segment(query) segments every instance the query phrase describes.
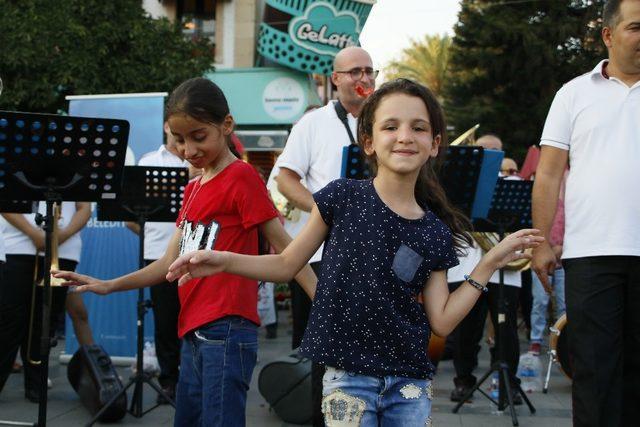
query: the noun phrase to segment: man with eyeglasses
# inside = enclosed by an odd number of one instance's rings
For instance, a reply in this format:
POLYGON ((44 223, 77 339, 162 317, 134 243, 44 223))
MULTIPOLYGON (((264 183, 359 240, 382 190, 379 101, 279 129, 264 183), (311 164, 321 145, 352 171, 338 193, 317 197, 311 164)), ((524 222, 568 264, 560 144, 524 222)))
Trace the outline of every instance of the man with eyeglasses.
MULTIPOLYGON (((280 171, 276 179, 279 192, 287 198, 292 205, 304 212, 310 212, 314 204, 312 195, 333 180, 340 178, 341 173, 343 148, 355 142, 357 117, 367 96, 373 91, 378 71, 373 68, 371 56, 361 47, 349 47, 340 51, 335 58, 331 81, 337 88, 337 100, 332 100, 328 104, 305 115, 292 129, 286 145, 276 164, 280 171), (301 182, 302 178, 306 182, 306 188, 301 182)), ((311 306, 311 301, 297 283, 291 282, 293 325, 292 348, 299 347, 306 327, 311 306)), ((314 365, 312 373, 313 390, 314 426, 324 425, 320 407, 322 396, 322 382, 323 368, 314 365)), ((323 248, 321 246, 309 263, 317 274, 319 271, 323 248)), ((303 215, 301 221, 307 218, 303 215)))

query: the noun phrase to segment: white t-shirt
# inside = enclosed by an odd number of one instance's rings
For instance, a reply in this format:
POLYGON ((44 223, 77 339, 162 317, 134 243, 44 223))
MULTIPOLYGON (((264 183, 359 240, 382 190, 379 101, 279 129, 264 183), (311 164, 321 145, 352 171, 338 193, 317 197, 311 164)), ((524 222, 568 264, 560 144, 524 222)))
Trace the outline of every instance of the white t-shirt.
POLYGON ((542 135, 540 144, 550 146, 569 151, 570 170, 567 177, 565 197, 565 232, 562 259, 596 256, 640 256, 640 191, 635 187, 640 181, 640 81, 631 88, 618 79, 604 77, 602 70, 604 59, 591 71, 565 84, 557 93, 549 111, 542 135))
MULTIPOLYGON (((175 232, 176 226, 174 222, 145 222, 144 260, 156 260, 162 257, 166 250, 171 238, 175 232)), ((176 167, 187 167, 187 163, 166 149, 164 143, 155 151, 144 154, 139 161, 139 166, 176 167)))
MULTIPOLYGON (((484 255, 482 250, 474 241, 474 247, 466 249, 466 256, 460 256, 458 265, 452 268, 447 271, 447 280, 449 283, 465 281, 464 275, 469 275, 484 255)), ((507 285, 517 287, 521 287, 521 275, 520 271, 516 271, 504 270, 504 284, 507 285)), ((491 277, 488 283, 499 284, 499 271, 496 271, 491 277)))
MULTIPOLYGON (((0 216, 0 221, 4 230, 3 232, 6 254, 13 255, 35 255, 36 251, 35 246, 29 237, 13 226, 0 216)), ((77 232, 58 247, 58 258, 79 262, 82 246, 81 233, 77 232)), ((58 224, 59 229, 67 226, 71 220, 76 211, 76 202, 62 202, 61 215, 58 224)), ((35 219, 35 214, 24 214, 24 216, 30 224, 36 226, 35 219)), ((42 201, 38 203, 38 212, 42 214, 46 214, 46 203, 42 201)), ((43 255, 43 251, 38 254, 43 255)))
MULTIPOLYGON (((322 107, 304 115, 292 129, 283 152, 279 157, 276 163, 277 167, 290 169, 296 173, 305 180, 307 188, 312 194, 323 188, 333 180, 340 178, 342 166, 343 148, 351 144, 346 129, 338 117, 334 106, 335 100, 322 107)), ((349 113, 347 119, 353 135, 356 136, 357 119, 349 113)), ((322 245, 309 262, 316 262, 322 260, 322 245)))

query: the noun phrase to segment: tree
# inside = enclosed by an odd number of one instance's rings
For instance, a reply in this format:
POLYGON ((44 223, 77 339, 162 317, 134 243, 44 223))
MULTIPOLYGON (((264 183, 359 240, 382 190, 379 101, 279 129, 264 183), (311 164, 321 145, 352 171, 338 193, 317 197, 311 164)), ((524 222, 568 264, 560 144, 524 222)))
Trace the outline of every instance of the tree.
POLYGON ((385 70, 385 75, 390 79, 401 77, 408 78, 419 82, 429 87, 439 98, 443 93, 443 84, 446 78, 447 69, 449 58, 449 50, 451 43, 451 38, 446 35, 426 35, 422 41, 412 39, 410 47, 404 49, 399 60, 395 60, 389 63, 385 70))
POLYGON ((463 0, 451 48, 450 71, 445 87, 445 109, 450 123, 455 126, 456 134, 460 134, 475 124, 480 123, 480 133, 491 132, 500 135, 510 156, 522 158, 527 147, 538 143, 548 110, 555 93, 565 82, 592 69, 606 54, 599 35, 601 7, 605 0, 550 0, 528 1, 494 0, 463 0))
POLYGON ((0 44, 2 51, 0 58, 0 76, 5 84, 0 100, 0 108, 36 112, 54 112, 65 107, 65 95, 77 94, 123 93, 168 91, 187 78, 202 75, 212 64, 212 46, 207 40, 186 40, 178 25, 163 19, 152 19, 142 10, 141 1, 121 0, 102 1, 98 0, 26 0, 22 1, 0 0, 0 44))

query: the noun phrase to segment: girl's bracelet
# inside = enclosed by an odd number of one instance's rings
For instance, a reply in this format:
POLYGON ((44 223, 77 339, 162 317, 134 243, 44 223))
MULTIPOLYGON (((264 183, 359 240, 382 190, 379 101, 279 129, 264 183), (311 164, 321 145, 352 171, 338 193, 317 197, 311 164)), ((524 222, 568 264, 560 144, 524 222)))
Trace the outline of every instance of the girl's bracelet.
POLYGON ((468 275, 464 275, 464 278, 466 282, 475 288, 484 293, 488 292, 488 288, 485 286, 474 280, 468 275))

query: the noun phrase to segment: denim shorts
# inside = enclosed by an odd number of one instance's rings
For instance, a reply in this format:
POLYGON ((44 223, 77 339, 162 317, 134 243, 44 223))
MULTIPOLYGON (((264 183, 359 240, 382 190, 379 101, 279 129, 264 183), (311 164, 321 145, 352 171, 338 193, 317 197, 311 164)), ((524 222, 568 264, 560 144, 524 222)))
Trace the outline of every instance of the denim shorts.
POLYGON ((323 392, 322 409, 327 427, 339 426, 341 427, 356 426, 415 427, 431 426, 431 409, 433 393, 431 381, 426 379, 418 379, 390 376, 380 377, 366 376, 327 366, 323 379, 323 392))

